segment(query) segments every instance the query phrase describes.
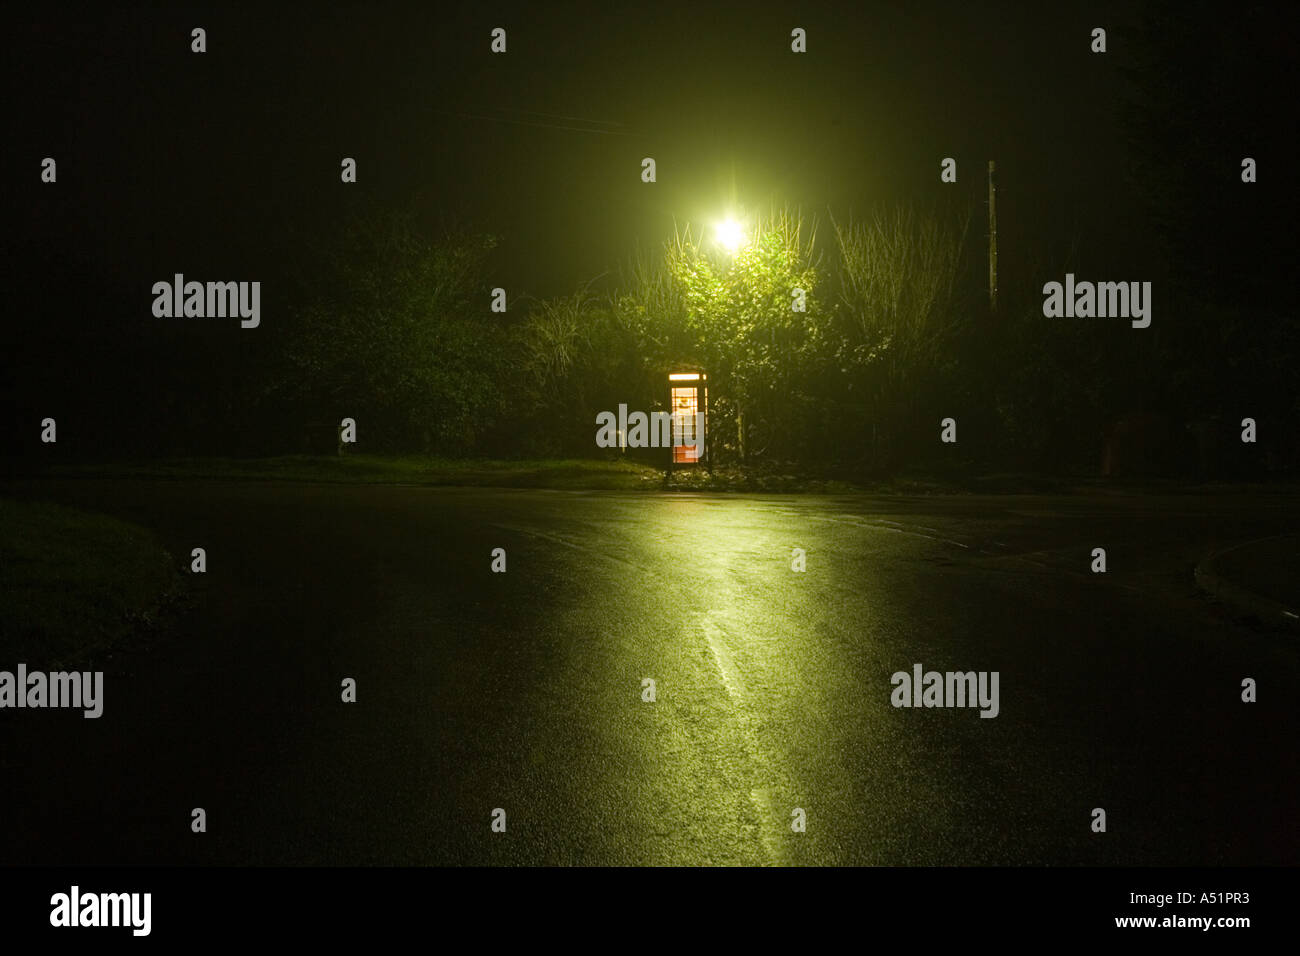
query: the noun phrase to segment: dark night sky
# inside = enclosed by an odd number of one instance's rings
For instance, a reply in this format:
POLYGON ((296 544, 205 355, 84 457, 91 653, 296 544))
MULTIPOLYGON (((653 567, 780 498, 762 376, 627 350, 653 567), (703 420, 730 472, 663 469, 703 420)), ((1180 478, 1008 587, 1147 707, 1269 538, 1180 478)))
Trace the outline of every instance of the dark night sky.
MULTIPOLYGON (((829 4, 466 4, 402 8, 286 6, 128 8, 94 13, 43 6, 7 29, 12 89, 4 175, 19 200, 9 239, 32 236, 39 248, 61 248, 141 289, 173 271, 254 278, 287 251, 285 226, 328 231, 348 201, 413 206, 423 213, 457 218, 505 238, 496 267, 503 285, 539 294, 559 293, 626 261, 636 244, 656 247, 678 222, 710 222, 733 201, 753 210, 782 202, 842 217, 878 202, 984 198, 984 161, 999 160, 1002 254, 1010 266, 1039 243, 1076 235, 1097 245, 1121 272, 1149 246, 1148 225, 1127 178, 1131 153, 1118 120, 1138 22, 1131 4, 829 4), (38 183, 38 160, 48 154, 60 162, 57 192, 38 183), (960 163, 956 187, 939 183, 939 160, 948 155, 960 163), (509 52, 491 55, 488 32, 497 25, 508 29, 509 52), (1088 52, 1090 29, 1108 27, 1109 53, 1088 52), (360 183, 338 182, 341 157, 357 158, 360 183), (788 52, 793 26, 808 30, 808 54, 788 52), (189 53, 189 30, 207 28, 208 53, 189 53), (641 157, 657 159, 658 183, 640 183, 641 157)), ((1245 48, 1269 35, 1259 17, 1226 17, 1195 66, 1213 68, 1216 43, 1245 48)), ((1229 143, 1230 158, 1253 152, 1250 144, 1229 143)), ((1176 70, 1159 82, 1181 85, 1176 70)))

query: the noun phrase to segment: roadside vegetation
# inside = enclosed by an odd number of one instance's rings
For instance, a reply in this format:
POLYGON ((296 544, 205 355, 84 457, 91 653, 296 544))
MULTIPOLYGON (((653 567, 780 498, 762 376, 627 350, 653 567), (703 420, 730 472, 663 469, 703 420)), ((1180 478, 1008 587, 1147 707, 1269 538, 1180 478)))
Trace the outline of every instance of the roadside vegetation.
POLYGON ((174 561, 151 531, 111 517, 44 502, 0 498, 0 663, 7 669, 20 662, 38 669, 58 669, 110 650, 153 628, 180 591, 181 579, 174 561))

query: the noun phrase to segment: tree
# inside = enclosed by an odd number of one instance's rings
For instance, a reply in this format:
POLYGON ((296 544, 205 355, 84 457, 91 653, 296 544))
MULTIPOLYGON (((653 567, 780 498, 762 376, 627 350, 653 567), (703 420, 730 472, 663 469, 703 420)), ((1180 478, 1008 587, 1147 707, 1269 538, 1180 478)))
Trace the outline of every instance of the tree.
POLYGON ((494 239, 455 230, 432 240, 421 235, 408 216, 370 214, 354 219, 335 241, 316 248, 308 261, 310 284, 304 285, 292 310, 291 335, 285 344, 286 372, 280 388, 311 417, 332 421, 346 415, 358 419, 370 447, 445 451, 456 455, 472 449, 483 428, 501 409, 505 335, 500 317, 488 311, 489 291, 483 277, 485 261, 494 239))
POLYGON ((752 237, 731 258, 710 253, 705 241, 688 230, 677 236, 667 249, 667 268, 684 311, 685 330, 713 385, 715 422, 734 424, 737 444, 733 447, 741 458, 784 450, 792 453, 807 435, 813 413, 806 400, 808 379, 818 371, 817 359, 826 352, 826 307, 819 295, 821 282, 814 227, 796 212, 775 211, 757 224, 752 237))
POLYGON ((960 280, 964 271, 970 210, 954 219, 918 213, 908 205, 879 211, 862 223, 834 224, 839 257, 840 293, 849 340, 843 354, 844 371, 854 378, 874 423, 884 426, 885 434, 875 433, 878 441, 890 442, 903 427, 915 428, 922 396, 934 390, 940 370, 957 354, 953 346, 971 311, 962 308, 960 280))
POLYGON ((593 279, 574 293, 529 303, 528 313, 518 331, 518 351, 523 374, 512 382, 517 409, 512 418, 527 425, 529 452, 544 454, 591 454, 596 412, 615 408, 620 401, 634 403, 634 408, 645 395, 637 386, 641 368, 636 338, 615 307, 592 291, 593 279))

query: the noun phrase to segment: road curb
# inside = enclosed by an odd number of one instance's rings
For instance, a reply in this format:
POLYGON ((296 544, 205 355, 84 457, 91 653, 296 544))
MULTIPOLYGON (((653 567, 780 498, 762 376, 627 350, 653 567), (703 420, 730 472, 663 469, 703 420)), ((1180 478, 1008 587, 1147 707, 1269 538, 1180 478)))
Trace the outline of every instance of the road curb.
POLYGON ((1279 538, 1294 537, 1293 535, 1278 535, 1241 543, 1212 553, 1204 558, 1195 566, 1193 574, 1198 587, 1239 614, 1255 617, 1265 624, 1300 632, 1300 610, 1244 588, 1223 576, 1217 564, 1223 556, 1243 548, 1279 538))

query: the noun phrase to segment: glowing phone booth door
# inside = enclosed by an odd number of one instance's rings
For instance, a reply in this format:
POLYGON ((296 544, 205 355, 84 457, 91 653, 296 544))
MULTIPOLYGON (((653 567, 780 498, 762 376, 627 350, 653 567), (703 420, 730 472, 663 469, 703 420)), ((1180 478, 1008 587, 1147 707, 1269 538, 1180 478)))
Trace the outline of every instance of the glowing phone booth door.
POLYGON ((705 433, 707 421, 707 375, 697 372, 683 372, 669 374, 672 436, 671 465, 692 465, 707 461, 705 449, 705 433))

